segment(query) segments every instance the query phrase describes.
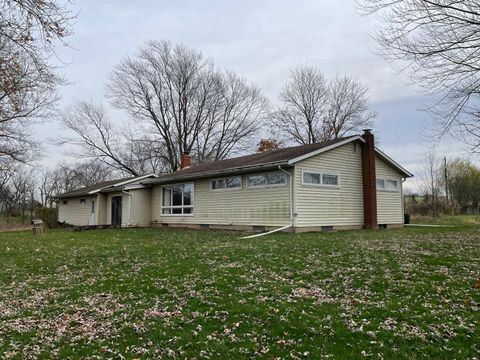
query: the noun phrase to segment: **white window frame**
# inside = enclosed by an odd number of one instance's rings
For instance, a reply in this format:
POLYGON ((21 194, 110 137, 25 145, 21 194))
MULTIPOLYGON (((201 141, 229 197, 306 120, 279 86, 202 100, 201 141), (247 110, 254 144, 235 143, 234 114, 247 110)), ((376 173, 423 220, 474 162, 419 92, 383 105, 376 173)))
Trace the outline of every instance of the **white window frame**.
POLYGON ((301 180, 302 186, 311 187, 320 187, 325 188, 338 189, 340 188, 341 180, 340 175, 337 171, 323 170, 316 170, 302 169, 301 174, 301 180), (305 173, 309 173, 319 175, 320 177, 321 183, 319 184, 309 183, 305 183, 304 179, 304 175, 305 173), (330 184, 323 184, 323 175, 332 175, 337 176, 337 183, 336 185, 330 184))
POLYGON ((376 178, 376 185, 377 191, 386 192, 399 192, 399 183, 398 179, 388 178, 376 178), (396 182, 396 188, 394 189, 387 189, 387 181, 392 181, 396 182), (377 185, 377 181, 380 180, 384 182, 384 186, 383 188, 379 188, 377 185))
POLYGON ((270 171, 272 172, 256 173, 248 175, 247 176, 246 181, 248 190, 249 189, 260 189, 278 187, 283 187, 287 186, 288 182, 288 179, 286 174, 280 171, 270 171), (265 176, 265 177, 270 174, 278 174, 276 173, 284 175, 285 182, 280 184, 275 184, 255 185, 250 185, 249 178, 252 176, 265 176))
POLYGON ((226 177, 211 179, 210 182, 210 190, 213 191, 235 191, 242 190, 243 186, 243 179, 241 175, 237 176, 234 176, 226 177), (240 180, 240 186, 238 187, 228 188, 222 188, 214 189, 213 187, 213 183, 214 181, 223 180, 233 179, 234 178, 239 178, 240 180))
MULTIPOLYGON (((194 203, 195 195, 195 182, 185 182, 183 183, 178 183, 163 185, 161 188, 160 211, 160 216, 164 216, 169 217, 173 216, 176 217, 183 217, 194 216, 195 208, 195 201, 194 203), (164 188, 169 187, 171 188, 175 186, 179 186, 182 185, 192 185, 192 205, 178 205, 164 206, 163 203, 164 192, 164 188), (189 208, 193 209, 191 213, 183 213, 177 214, 173 214, 172 210, 178 208, 180 209, 189 208), (165 209, 170 209, 171 213, 166 215, 163 211, 165 209)), ((170 204, 173 200, 173 195, 171 194, 170 204)), ((183 202, 183 195, 182 197, 182 204, 183 202)))

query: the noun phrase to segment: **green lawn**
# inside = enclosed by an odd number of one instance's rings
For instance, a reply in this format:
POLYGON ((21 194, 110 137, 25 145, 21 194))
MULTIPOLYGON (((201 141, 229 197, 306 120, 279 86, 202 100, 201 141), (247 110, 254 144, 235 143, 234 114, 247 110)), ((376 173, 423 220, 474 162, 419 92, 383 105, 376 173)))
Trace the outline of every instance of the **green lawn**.
POLYGON ((480 230, 474 226, 459 229, 431 228, 293 235, 282 234, 247 240, 238 240, 238 234, 200 231, 139 229, 82 231, 49 231, 35 239, 29 232, 0 233, 0 358, 222 358, 344 358, 447 359, 480 357, 480 291, 478 281, 480 274, 480 230))

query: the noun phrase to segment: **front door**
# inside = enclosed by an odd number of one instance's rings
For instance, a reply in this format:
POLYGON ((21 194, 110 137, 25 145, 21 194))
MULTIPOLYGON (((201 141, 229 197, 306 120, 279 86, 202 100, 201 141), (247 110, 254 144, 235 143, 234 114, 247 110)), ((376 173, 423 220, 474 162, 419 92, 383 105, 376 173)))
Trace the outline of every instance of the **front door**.
POLYGON ((112 199, 111 220, 111 224, 115 226, 121 226, 122 222, 122 196, 113 196, 112 199))
POLYGON ((95 225, 95 200, 92 199, 91 201, 89 215, 89 219, 88 224, 91 226, 95 225))

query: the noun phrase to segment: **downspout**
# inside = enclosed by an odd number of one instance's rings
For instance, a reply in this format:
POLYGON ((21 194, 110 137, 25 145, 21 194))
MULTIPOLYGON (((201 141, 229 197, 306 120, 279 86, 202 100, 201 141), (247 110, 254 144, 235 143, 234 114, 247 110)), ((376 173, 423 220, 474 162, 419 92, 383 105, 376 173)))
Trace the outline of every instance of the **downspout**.
POLYGON ((278 169, 283 172, 289 176, 290 184, 289 202, 290 212, 290 226, 294 226, 294 207, 293 200, 294 188, 294 184, 293 177, 291 173, 285 170, 280 166, 282 165, 278 165, 278 169))
POLYGON ((290 224, 287 225, 270 231, 258 234, 243 237, 240 239, 247 239, 259 237, 263 236, 284 230, 293 227, 294 223, 294 219, 293 198, 293 193, 294 189, 293 182, 293 178, 291 173, 285 170, 279 165, 278 168, 281 171, 285 173, 289 176, 290 182, 289 202, 290 214, 290 224))
POLYGON ((402 209, 402 216, 403 220, 402 222, 405 227, 405 200, 403 188, 403 184, 406 180, 407 179, 406 177, 402 177, 401 189, 401 193, 402 209))
POLYGON ((131 226, 133 221, 132 219, 133 211, 133 206, 132 208, 133 202, 133 195, 131 193, 127 192, 124 190, 122 190, 122 193, 126 194, 130 196, 129 207, 130 207, 129 212, 129 223, 126 225, 131 226))

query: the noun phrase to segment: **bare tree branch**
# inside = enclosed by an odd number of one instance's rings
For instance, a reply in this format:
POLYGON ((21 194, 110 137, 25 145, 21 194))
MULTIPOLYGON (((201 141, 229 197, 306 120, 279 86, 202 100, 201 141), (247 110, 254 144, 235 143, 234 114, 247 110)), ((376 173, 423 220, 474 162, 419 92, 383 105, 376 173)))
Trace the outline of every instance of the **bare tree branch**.
POLYGON ((50 118, 53 107, 58 99, 56 89, 59 85, 64 84, 64 80, 55 73, 55 68, 49 64, 49 59, 54 54, 54 44, 58 41, 64 43, 64 39, 71 34, 68 24, 73 17, 67 7, 59 4, 52 0, 41 1, 33 0, 0 0, 0 158, 8 157, 16 161, 25 162, 32 159, 39 144, 32 138, 30 131, 32 123, 50 118))
POLYGON ((204 58, 202 54, 181 44, 172 44, 166 41, 151 41, 141 48, 134 57, 127 57, 118 64, 112 73, 108 86, 108 94, 112 104, 127 111, 130 115, 150 128, 150 133, 164 149, 165 159, 171 172, 178 169, 179 161, 179 154, 183 152, 191 152, 197 162, 225 158, 249 142, 268 114, 268 103, 257 88, 250 85, 233 73, 216 70, 211 60, 204 58))
POLYGON ((471 146, 472 151, 478 151, 480 143, 479 115, 480 69, 479 57, 480 53, 480 1, 474 0, 359 0, 360 8, 367 14, 376 14, 383 25, 374 35, 380 47, 380 53, 388 60, 401 64, 413 83, 421 85, 427 95, 433 95, 439 99, 427 108, 437 121, 433 137, 438 141, 445 133, 450 133, 471 146))
POLYGON ((367 88, 349 76, 338 77, 328 82, 323 75, 315 66, 297 66, 292 69, 289 82, 285 85, 280 94, 281 105, 275 113, 272 122, 274 129, 284 138, 299 144, 308 144, 326 140, 335 139, 355 132, 363 128, 372 126, 372 119, 376 116, 369 108, 367 93, 367 88))

